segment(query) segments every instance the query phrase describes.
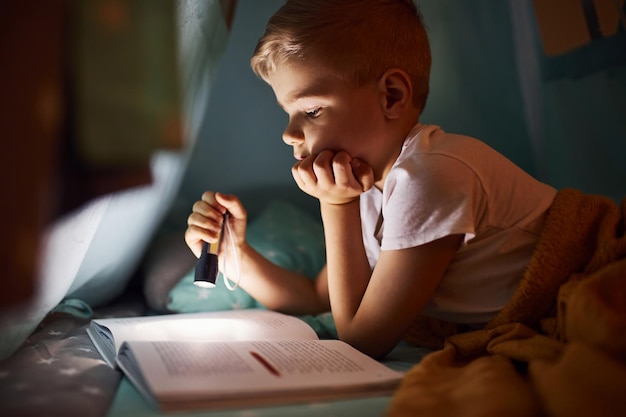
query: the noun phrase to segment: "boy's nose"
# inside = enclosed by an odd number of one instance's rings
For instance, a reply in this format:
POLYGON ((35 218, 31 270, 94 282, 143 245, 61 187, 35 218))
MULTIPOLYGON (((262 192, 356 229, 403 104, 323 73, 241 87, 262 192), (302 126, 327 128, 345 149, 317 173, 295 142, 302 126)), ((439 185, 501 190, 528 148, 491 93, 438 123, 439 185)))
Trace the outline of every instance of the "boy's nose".
POLYGON ((304 140, 304 136, 301 130, 295 128, 289 124, 283 133, 282 138, 285 143, 289 145, 294 146, 303 142, 304 140))

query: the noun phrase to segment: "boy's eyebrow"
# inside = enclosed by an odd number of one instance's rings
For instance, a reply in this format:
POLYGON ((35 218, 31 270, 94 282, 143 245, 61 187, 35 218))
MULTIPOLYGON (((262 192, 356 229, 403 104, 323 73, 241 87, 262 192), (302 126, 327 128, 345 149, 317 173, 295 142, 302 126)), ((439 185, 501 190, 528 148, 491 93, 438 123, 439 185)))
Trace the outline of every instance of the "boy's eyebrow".
MULTIPOLYGON (((305 98, 310 96, 310 94, 308 94, 306 90, 302 91, 299 91, 291 92, 285 96, 285 104, 290 104, 299 100, 300 99, 305 98)), ((284 104, 279 102, 280 105, 284 104)))
POLYGON ((309 95, 304 93, 297 93, 295 94, 289 94, 286 98, 284 102, 280 101, 281 100, 277 99, 277 102, 280 107, 284 109, 286 105, 291 104, 299 100, 300 99, 309 97, 309 95))
POLYGON ((301 99, 309 98, 320 97, 324 96, 323 92, 319 90, 316 86, 312 86, 304 90, 297 90, 286 95, 285 103, 278 101, 278 104, 282 107, 284 107, 284 104, 290 104, 295 102, 301 99))

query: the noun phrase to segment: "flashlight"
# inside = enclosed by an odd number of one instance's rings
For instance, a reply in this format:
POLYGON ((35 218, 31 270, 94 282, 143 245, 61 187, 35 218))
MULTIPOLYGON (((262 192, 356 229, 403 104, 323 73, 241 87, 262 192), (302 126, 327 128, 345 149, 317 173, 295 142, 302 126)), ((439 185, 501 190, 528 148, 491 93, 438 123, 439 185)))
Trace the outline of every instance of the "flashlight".
POLYGON ((194 284, 197 286, 204 288, 213 288, 216 286, 216 282, 219 271, 218 264, 218 255, 224 230, 224 226, 227 221, 227 215, 224 215, 220 233, 216 242, 213 243, 203 242, 202 251, 201 255, 196 265, 195 269, 194 284))

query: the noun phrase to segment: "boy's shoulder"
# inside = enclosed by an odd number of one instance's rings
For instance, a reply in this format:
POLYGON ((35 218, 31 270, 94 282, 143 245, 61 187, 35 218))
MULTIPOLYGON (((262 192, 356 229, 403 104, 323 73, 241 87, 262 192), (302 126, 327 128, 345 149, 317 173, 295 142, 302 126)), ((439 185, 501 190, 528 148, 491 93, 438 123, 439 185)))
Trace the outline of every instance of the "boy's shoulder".
POLYGON ((502 158, 507 159, 501 153, 480 139, 467 135, 456 133, 450 133, 446 131, 438 125, 430 124, 418 124, 410 132, 404 142, 403 151, 406 149, 407 153, 422 154, 439 154, 452 156, 462 160, 478 155, 488 160, 492 158, 500 159, 502 158))

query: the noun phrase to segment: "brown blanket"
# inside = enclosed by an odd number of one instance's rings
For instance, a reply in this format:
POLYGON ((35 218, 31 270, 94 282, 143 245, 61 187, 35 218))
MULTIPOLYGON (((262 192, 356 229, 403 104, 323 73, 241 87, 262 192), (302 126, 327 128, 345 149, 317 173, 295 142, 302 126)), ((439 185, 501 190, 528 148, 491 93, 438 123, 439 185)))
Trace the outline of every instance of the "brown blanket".
POLYGON ((482 331, 464 331, 462 327, 425 319, 415 326, 406 338, 413 343, 439 349, 427 356, 407 374, 391 401, 387 416, 626 416, 626 235, 624 221, 626 217, 626 198, 620 207, 605 197, 584 194, 573 189, 564 189, 558 193, 549 211, 543 231, 520 286, 511 301, 482 331))

